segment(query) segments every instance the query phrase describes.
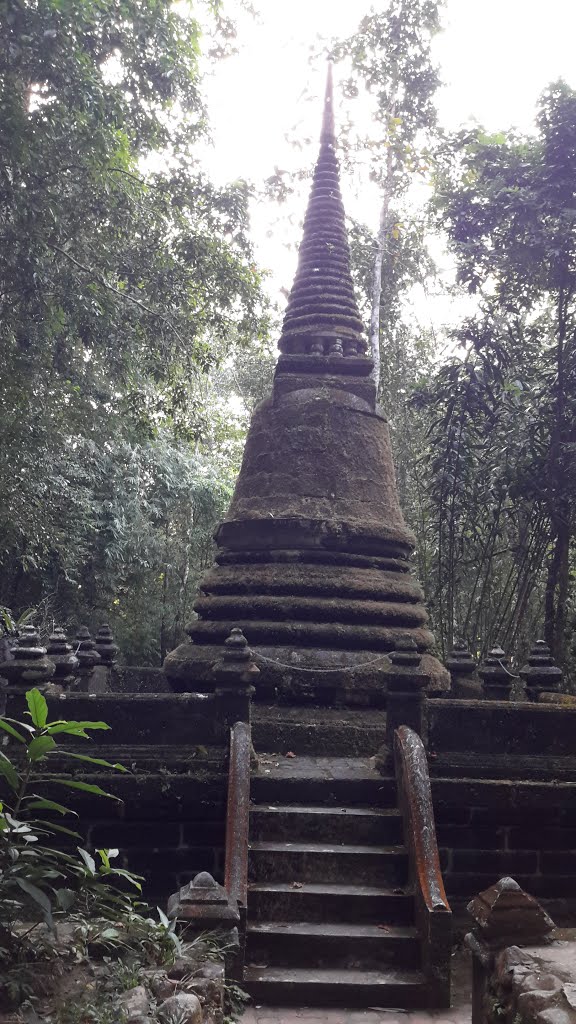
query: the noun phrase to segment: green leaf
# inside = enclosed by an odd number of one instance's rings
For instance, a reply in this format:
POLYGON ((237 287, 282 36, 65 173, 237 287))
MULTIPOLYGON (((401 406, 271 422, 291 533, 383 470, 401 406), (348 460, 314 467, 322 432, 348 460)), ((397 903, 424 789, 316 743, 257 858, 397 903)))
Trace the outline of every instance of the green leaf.
POLYGON ((50 927, 52 927, 52 905, 47 895, 35 885, 24 878, 16 877, 15 880, 19 887, 31 897, 44 911, 46 920, 50 927))
POLYGON ((112 869, 107 873, 114 875, 122 877, 126 879, 140 892, 142 891, 142 887, 138 879, 144 876, 137 876, 126 870, 122 869, 112 869))
POLYGON ((48 713, 48 707, 45 699, 38 689, 34 688, 26 693, 26 699, 32 721, 36 727, 42 729, 46 726, 48 713))
POLYGON ((110 863, 107 850, 103 849, 99 849, 97 852, 100 857, 102 865, 105 869, 110 869, 110 863))
POLYGON ((0 719, 0 728, 16 739, 23 743, 27 743, 25 737, 15 729, 8 723, 6 719, 0 719))
POLYGON ((126 772, 129 770, 119 763, 113 764, 105 760, 85 755, 63 750, 59 750, 59 756, 68 757, 82 761, 118 770, 122 772, 126 772))
POLYGON ((56 743, 51 736, 44 735, 36 737, 29 745, 27 753, 30 760, 33 762, 40 760, 50 751, 56 747, 56 743))
POLYGON ((156 907, 159 918, 161 924, 164 928, 169 929, 171 924, 170 920, 161 908, 156 907))
POLYGON ((76 901, 76 895, 71 889, 61 888, 56 893, 56 900, 60 908, 66 912, 69 911, 76 901))
POLYGON ((47 725, 47 731, 51 736, 60 733, 65 733, 75 735, 86 735, 85 730, 109 730, 110 726, 107 723, 98 721, 93 722, 89 721, 56 721, 47 725))
POLYGON ((56 823, 56 822, 39 819, 35 819, 33 823, 35 825, 46 826, 49 831, 44 834, 50 835, 50 832, 56 832, 70 836, 76 839, 82 839, 81 835, 75 831, 67 828, 56 823))
POLYGON ((78 817, 77 812, 72 810, 57 802, 46 798, 39 797, 35 794, 31 794, 31 796, 25 798, 29 809, 48 809, 53 810, 63 815, 67 814, 71 814, 78 817))
POLYGON ((96 872, 96 864, 93 858, 84 848, 78 847, 78 851, 91 875, 95 876, 96 872))
POLYGON ((19 793, 20 783, 20 779, 18 774, 12 763, 7 756, 0 752, 0 775, 3 775, 7 780, 10 786, 15 793, 19 793))
POLYGON ((50 782, 73 789, 77 789, 82 791, 99 795, 122 802, 120 798, 105 791, 96 785, 83 782, 57 778, 58 777, 50 777, 50 782))

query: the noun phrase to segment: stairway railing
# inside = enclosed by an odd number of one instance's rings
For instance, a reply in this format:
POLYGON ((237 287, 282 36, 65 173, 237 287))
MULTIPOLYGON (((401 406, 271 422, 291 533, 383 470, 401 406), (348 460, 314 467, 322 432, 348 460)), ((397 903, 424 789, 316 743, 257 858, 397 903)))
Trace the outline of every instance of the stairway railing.
POLYGON ((414 887, 416 922, 421 942, 422 962, 428 990, 430 1007, 443 1008, 450 1006, 451 928, 451 912, 444 888, 437 845, 433 806, 427 760, 424 746, 419 735, 407 726, 403 725, 395 730, 394 743, 396 777, 408 851, 411 883, 414 887))
POLYGON ((225 887, 230 898, 236 901, 240 917, 239 928, 240 953, 237 965, 239 971, 243 970, 246 927, 248 876, 248 849, 249 827, 251 731, 248 722, 239 721, 231 728, 227 808, 225 851, 225 887))

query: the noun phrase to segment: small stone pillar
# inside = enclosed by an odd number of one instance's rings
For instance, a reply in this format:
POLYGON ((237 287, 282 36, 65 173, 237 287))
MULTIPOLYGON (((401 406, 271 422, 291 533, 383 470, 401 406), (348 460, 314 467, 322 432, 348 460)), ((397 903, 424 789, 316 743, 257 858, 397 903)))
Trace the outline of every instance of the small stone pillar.
POLYGON ((239 721, 250 723, 250 713, 251 699, 254 692, 253 682, 258 676, 260 671, 252 659, 252 652, 240 628, 233 628, 224 645, 224 649, 221 659, 214 664, 212 670, 215 681, 215 694, 220 700, 223 713, 230 727, 239 721))
POLYGON ((530 651, 527 663, 518 673, 524 681, 526 686, 526 693, 528 700, 535 702, 539 700, 541 693, 558 693, 563 676, 562 670, 553 662, 550 650, 544 641, 540 640, 534 643, 530 651))
POLYGON ((92 637, 90 632, 86 626, 82 626, 78 631, 76 635, 77 647, 75 653, 79 663, 78 674, 78 690, 85 692, 91 692, 90 687, 95 669, 101 662, 100 656, 95 648, 95 642, 92 637))
POLYGON ((55 671, 55 665, 47 656, 47 650, 42 644, 38 633, 35 627, 31 625, 25 625, 20 631, 16 645, 11 648, 12 659, 0 664, 0 675, 8 680, 9 686, 24 691, 36 687, 41 690, 47 685, 54 675, 55 671))
POLYGON ((449 696, 466 699, 474 699, 480 696, 478 682, 473 682, 472 678, 476 673, 477 665, 464 641, 457 641, 445 662, 446 667, 450 673, 451 679, 451 691, 449 696))
POLYGON ((65 688, 69 688, 73 683, 80 663, 73 652, 72 646, 68 643, 65 632, 60 628, 55 628, 49 639, 47 654, 55 667, 53 682, 65 688))
POLYGON ((478 672, 483 684, 483 698, 489 700, 506 701, 510 699, 511 688, 515 677, 509 668, 509 660, 502 649, 496 645, 489 653, 480 665, 478 672))
POLYGON ((236 901, 231 899, 223 886, 216 882, 209 872, 200 872, 193 879, 168 899, 167 914, 169 918, 174 919, 185 928, 187 937, 192 932, 198 934, 209 931, 215 931, 226 939, 226 945, 232 948, 233 956, 239 945, 238 928, 240 916, 236 901))
POLYGON ((97 631, 95 642, 95 651, 99 654, 102 665, 111 668, 116 664, 119 647, 115 643, 113 634, 108 623, 103 623, 97 631))
POLYGON ((465 941, 472 953, 473 967, 472 1024, 486 1024, 490 1020, 494 1001, 491 992, 491 978, 497 953, 508 946, 537 946, 551 938, 554 930, 554 924, 536 899, 525 892, 513 878, 504 877, 499 882, 481 893, 469 903, 467 909, 476 924, 473 931, 466 936, 465 941))
POLYGON ((385 772, 394 761, 394 733, 399 726, 406 725, 415 731, 426 745, 427 727, 424 698, 424 690, 429 682, 429 676, 420 670, 421 656, 414 641, 409 636, 398 641, 395 649, 388 655, 393 667, 386 673, 387 690, 386 705, 386 738, 385 743, 376 756, 376 767, 385 772))

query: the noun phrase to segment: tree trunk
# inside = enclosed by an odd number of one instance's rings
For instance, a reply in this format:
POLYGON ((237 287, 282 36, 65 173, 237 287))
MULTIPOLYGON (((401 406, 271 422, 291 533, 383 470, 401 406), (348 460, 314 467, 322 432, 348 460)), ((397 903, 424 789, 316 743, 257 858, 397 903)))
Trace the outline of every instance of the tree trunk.
MULTIPOLYGON (((387 239, 389 234, 389 227, 390 205, 393 194, 393 179, 394 158, 391 140, 389 140, 387 151, 382 201, 376 251, 373 267, 372 280, 372 295, 369 340, 370 353, 374 362, 374 367, 371 376, 375 383, 378 395, 380 388, 380 308, 382 288, 382 272, 387 239)), ((392 104, 390 118, 394 118, 396 105, 392 104)))
POLYGON ((553 657, 562 665, 565 659, 566 629, 567 610, 566 606, 569 582, 569 559, 571 534, 569 518, 565 516, 555 518, 553 550, 548 568, 545 595, 545 617, 544 638, 551 650, 553 657))
POLYGON ((386 192, 381 209, 376 254, 374 260, 372 279, 372 297, 369 338, 370 346, 370 353, 374 363, 374 367, 371 376, 375 383, 378 394, 380 389, 380 307, 382 288, 382 272, 386 242, 388 236, 390 195, 386 192))

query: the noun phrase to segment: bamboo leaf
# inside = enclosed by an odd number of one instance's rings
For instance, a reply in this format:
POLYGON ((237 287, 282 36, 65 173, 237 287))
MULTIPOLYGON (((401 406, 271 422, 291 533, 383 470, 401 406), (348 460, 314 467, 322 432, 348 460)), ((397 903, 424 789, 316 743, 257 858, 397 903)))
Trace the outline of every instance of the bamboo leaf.
POLYGON ((53 810, 63 815, 68 814, 72 814, 77 817, 78 813, 59 803, 47 798, 40 797, 35 794, 31 794, 31 796, 25 798, 29 809, 48 809, 53 810))
POLYGON ((96 864, 93 858, 84 848, 78 847, 78 851, 90 873, 93 877, 96 873, 96 864))
POLYGON ((144 876, 137 876, 126 870, 122 869, 112 869, 107 873, 122 877, 126 879, 140 892, 142 891, 142 887, 138 879, 144 876))
POLYGON ((51 735, 55 735, 59 733, 65 733, 75 735, 85 735, 85 730, 109 730, 110 726, 107 723, 99 721, 56 721, 47 725, 47 732, 51 735))
POLYGON ((20 877, 16 877, 15 881, 23 891, 27 893, 43 910, 45 914, 45 918, 50 927, 52 927, 52 905, 50 900, 46 894, 34 884, 25 879, 20 877))
POLYGON ((119 797, 105 791, 100 787, 96 785, 78 781, 54 777, 50 777, 50 782, 70 788, 110 798, 122 802, 119 797))
POLYGON ((77 760, 115 769, 122 772, 126 772, 129 770, 119 763, 113 764, 103 759, 95 758, 91 756, 63 750, 58 750, 58 756, 69 757, 77 760))
POLYGON ((20 785, 20 779, 18 774, 12 763, 6 755, 0 752, 0 774, 6 778, 10 786, 15 793, 18 793, 20 785))
POLYGON ((0 719, 0 728, 17 740, 22 743, 26 743, 25 737, 15 729, 9 723, 6 719, 0 719))
POLYGON ((42 826, 46 826, 49 830, 68 835, 76 839, 82 839, 81 835, 75 831, 60 825, 55 822, 42 820, 43 819, 35 819, 34 825, 38 824, 42 826))

